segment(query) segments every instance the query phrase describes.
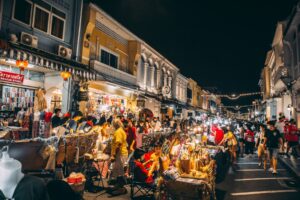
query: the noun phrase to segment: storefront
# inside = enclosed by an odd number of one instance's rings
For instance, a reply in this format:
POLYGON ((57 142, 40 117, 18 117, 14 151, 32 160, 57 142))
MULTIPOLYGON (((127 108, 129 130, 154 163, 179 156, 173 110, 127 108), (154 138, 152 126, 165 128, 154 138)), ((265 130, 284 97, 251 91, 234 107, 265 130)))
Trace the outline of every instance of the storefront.
POLYGON ((63 104, 63 100, 66 99, 69 92, 67 87, 68 83, 63 80, 58 73, 53 70, 46 70, 39 67, 31 66, 30 65, 30 69, 26 69, 22 72, 20 72, 20 69, 12 65, 7 65, 8 63, 2 63, 0 66, 0 94, 1 98, 0 102, 1 112, 4 113, 5 111, 10 112, 15 112, 22 109, 28 109, 32 111, 34 107, 34 103, 36 90, 41 89, 45 89, 45 97, 47 104, 47 111, 53 112, 57 108, 67 111, 67 104, 63 104))
POLYGON ((71 82, 73 78, 78 77, 82 80, 88 81, 96 79, 96 75, 89 72, 79 63, 67 60, 64 64, 61 59, 46 52, 39 51, 10 43, 5 49, 1 49, 0 60, 0 109, 3 114, 5 111, 14 112, 23 108, 27 108, 33 112, 35 111, 37 91, 42 89, 43 93, 43 99, 46 103, 40 111, 53 112, 56 108, 60 108, 64 112, 69 111, 70 107, 71 82))
POLYGON ((0 103, 1 117, 5 118, 7 116, 14 112, 17 112, 23 108, 27 108, 31 109, 34 107, 34 103, 35 89, 43 87, 44 83, 44 74, 40 72, 36 71, 28 70, 24 70, 21 74, 19 69, 10 65, 6 65, 9 63, 0 62, 0 103))
POLYGON ((93 81, 88 83, 88 100, 86 106, 88 113, 93 113, 97 115, 103 113, 109 115, 114 114, 127 116, 130 115, 136 115, 137 110, 136 99, 137 96, 134 90, 129 88, 124 88, 116 86, 110 83, 99 81, 93 81))

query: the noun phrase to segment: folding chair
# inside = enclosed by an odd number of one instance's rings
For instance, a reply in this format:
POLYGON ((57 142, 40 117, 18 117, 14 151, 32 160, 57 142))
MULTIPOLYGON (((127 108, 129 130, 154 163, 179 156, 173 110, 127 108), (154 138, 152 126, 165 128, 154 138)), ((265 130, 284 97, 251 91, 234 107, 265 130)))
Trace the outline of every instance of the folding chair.
POLYGON ((157 189, 155 186, 152 186, 146 183, 139 182, 132 179, 131 184, 131 193, 130 195, 131 199, 138 199, 142 198, 155 199, 155 197, 157 189))

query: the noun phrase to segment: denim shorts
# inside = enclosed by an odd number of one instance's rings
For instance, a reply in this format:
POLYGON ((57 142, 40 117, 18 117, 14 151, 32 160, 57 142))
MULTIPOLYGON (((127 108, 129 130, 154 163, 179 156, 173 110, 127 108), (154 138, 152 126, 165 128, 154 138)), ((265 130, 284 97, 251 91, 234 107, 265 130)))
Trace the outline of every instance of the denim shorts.
POLYGON ((268 152, 270 159, 272 158, 277 159, 278 157, 279 149, 277 148, 268 148, 268 152))

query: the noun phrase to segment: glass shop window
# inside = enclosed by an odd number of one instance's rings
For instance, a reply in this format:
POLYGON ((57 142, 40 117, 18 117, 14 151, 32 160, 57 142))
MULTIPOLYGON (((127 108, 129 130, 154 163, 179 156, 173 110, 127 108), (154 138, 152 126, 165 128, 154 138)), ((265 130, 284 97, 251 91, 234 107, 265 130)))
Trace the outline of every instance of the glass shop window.
POLYGON ((47 33, 48 31, 48 27, 49 17, 50 13, 44 9, 37 6, 35 8, 34 24, 34 28, 36 28, 47 33))
POLYGON ((60 18, 54 15, 52 17, 52 22, 51 35, 52 35, 61 39, 63 39, 64 27, 64 20, 63 20, 60 18))
POLYGON ((51 35, 52 35, 61 39, 63 39, 64 35, 65 20, 66 16, 65 13, 62 12, 58 10, 53 7, 52 8, 52 18, 51 31, 51 35))
POLYGON ((192 99, 192 90, 189 88, 187 88, 187 97, 188 99, 192 99))
POLYGON ((15 0, 14 6, 14 10, 13 17, 14 19, 28 25, 32 24, 31 23, 31 19, 32 3, 28 1, 24 0, 15 0))

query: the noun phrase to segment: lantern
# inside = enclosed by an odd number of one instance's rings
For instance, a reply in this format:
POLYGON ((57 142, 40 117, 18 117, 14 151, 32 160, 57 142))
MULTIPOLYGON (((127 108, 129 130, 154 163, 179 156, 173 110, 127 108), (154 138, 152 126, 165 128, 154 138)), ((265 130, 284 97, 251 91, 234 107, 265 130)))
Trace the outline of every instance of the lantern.
POLYGON ((67 71, 63 71, 62 73, 61 71, 61 77, 62 77, 64 81, 66 81, 71 77, 71 73, 67 71))
POLYGON ((24 60, 16 60, 16 66, 19 67, 21 72, 25 70, 28 66, 28 61, 26 60, 22 61, 24 60))

